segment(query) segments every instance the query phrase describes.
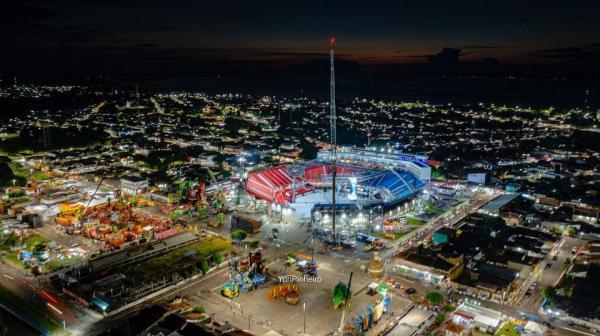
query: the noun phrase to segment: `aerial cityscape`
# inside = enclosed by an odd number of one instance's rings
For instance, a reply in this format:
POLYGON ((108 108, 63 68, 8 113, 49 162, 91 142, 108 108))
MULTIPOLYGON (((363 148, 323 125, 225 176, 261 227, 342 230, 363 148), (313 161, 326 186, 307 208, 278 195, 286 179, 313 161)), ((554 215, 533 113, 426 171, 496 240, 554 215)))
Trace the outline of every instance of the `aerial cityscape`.
POLYGON ((7 47, 0 58, 0 336, 8 335, 200 335, 319 336, 323 335, 474 336, 600 335, 600 76, 599 3, 581 1, 445 3, 327 1, 296 4, 283 2, 51 1, 9 0, 0 16, 7 47))

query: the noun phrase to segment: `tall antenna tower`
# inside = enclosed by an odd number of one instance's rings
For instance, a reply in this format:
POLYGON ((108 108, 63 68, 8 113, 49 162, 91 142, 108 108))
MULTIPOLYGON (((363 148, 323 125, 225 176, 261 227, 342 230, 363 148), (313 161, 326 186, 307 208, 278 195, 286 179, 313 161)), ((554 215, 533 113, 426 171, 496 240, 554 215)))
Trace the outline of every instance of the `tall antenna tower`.
POLYGON ((336 179, 337 173, 336 169, 337 153, 336 123, 337 116, 336 115, 335 92, 335 82, 334 59, 335 36, 330 38, 330 125, 331 145, 332 189, 332 231, 334 242, 336 237, 336 179))
POLYGON ((51 147, 52 143, 52 138, 51 129, 49 123, 49 122, 45 120, 41 122, 41 127, 43 132, 43 136, 44 148, 47 149, 51 147))
POLYGON ((585 90, 584 107, 584 108, 589 111, 590 107, 590 91, 591 90, 587 89, 585 90))

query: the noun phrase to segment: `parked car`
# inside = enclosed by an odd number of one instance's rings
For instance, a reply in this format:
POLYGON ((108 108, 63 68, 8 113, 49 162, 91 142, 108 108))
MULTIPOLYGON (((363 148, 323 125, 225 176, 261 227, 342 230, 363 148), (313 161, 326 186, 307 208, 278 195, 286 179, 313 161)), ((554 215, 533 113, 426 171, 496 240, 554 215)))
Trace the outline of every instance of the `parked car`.
POLYGON ((408 288, 405 290, 405 294, 413 294, 417 292, 415 288, 408 288))
POLYGON ((541 324, 551 329, 554 329, 554 327, 550 322, 546 321, 542 321, 541 323, 543 323, 541 324))
POLYGON ((330 232, 327 230, 320 228, 315 228, 312 233, 313 235, 317 236, 321 236, 325 237, 325 236, 329 235, 330 232))
POLYGON ((356 246, 356 242, 353 240, 342 240, 340 243, 341 246, 347 248, 355 248, 356 246))

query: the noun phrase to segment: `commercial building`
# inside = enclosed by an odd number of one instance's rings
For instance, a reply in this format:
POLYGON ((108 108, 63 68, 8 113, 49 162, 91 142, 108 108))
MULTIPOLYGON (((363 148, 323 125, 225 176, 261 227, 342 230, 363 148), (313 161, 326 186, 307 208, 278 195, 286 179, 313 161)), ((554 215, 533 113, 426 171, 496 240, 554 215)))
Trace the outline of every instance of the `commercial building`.
POLYGON ((149 187, 149 181, 138 176, 128 176, 120 179, 120 187, 124 195, 135 195, 140 192, 146 191, 149 187))
POLYGON ((440 285, 446 280, 453 280, 459 277, 462 273, 464 269, 464 260, 462 255, 446 255, 440 251, 424 248, 422 245, 409 252, 399 260, 397 264, 393 267, 394 271, 403 276, 429 283, 440 285))

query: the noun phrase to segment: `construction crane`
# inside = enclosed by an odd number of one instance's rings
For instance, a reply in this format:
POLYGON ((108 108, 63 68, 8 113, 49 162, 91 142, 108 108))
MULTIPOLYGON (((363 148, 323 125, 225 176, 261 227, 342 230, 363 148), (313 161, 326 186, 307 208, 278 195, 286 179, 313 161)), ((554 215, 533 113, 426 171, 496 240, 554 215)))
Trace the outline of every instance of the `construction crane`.
POLYGON ((95 196, 102 184, 105 178, 103 177, 102 177, 97 187, 91 197, 83 211, 81 215, 82 220, 83 218, 86 213, 86 212, 95 196))

